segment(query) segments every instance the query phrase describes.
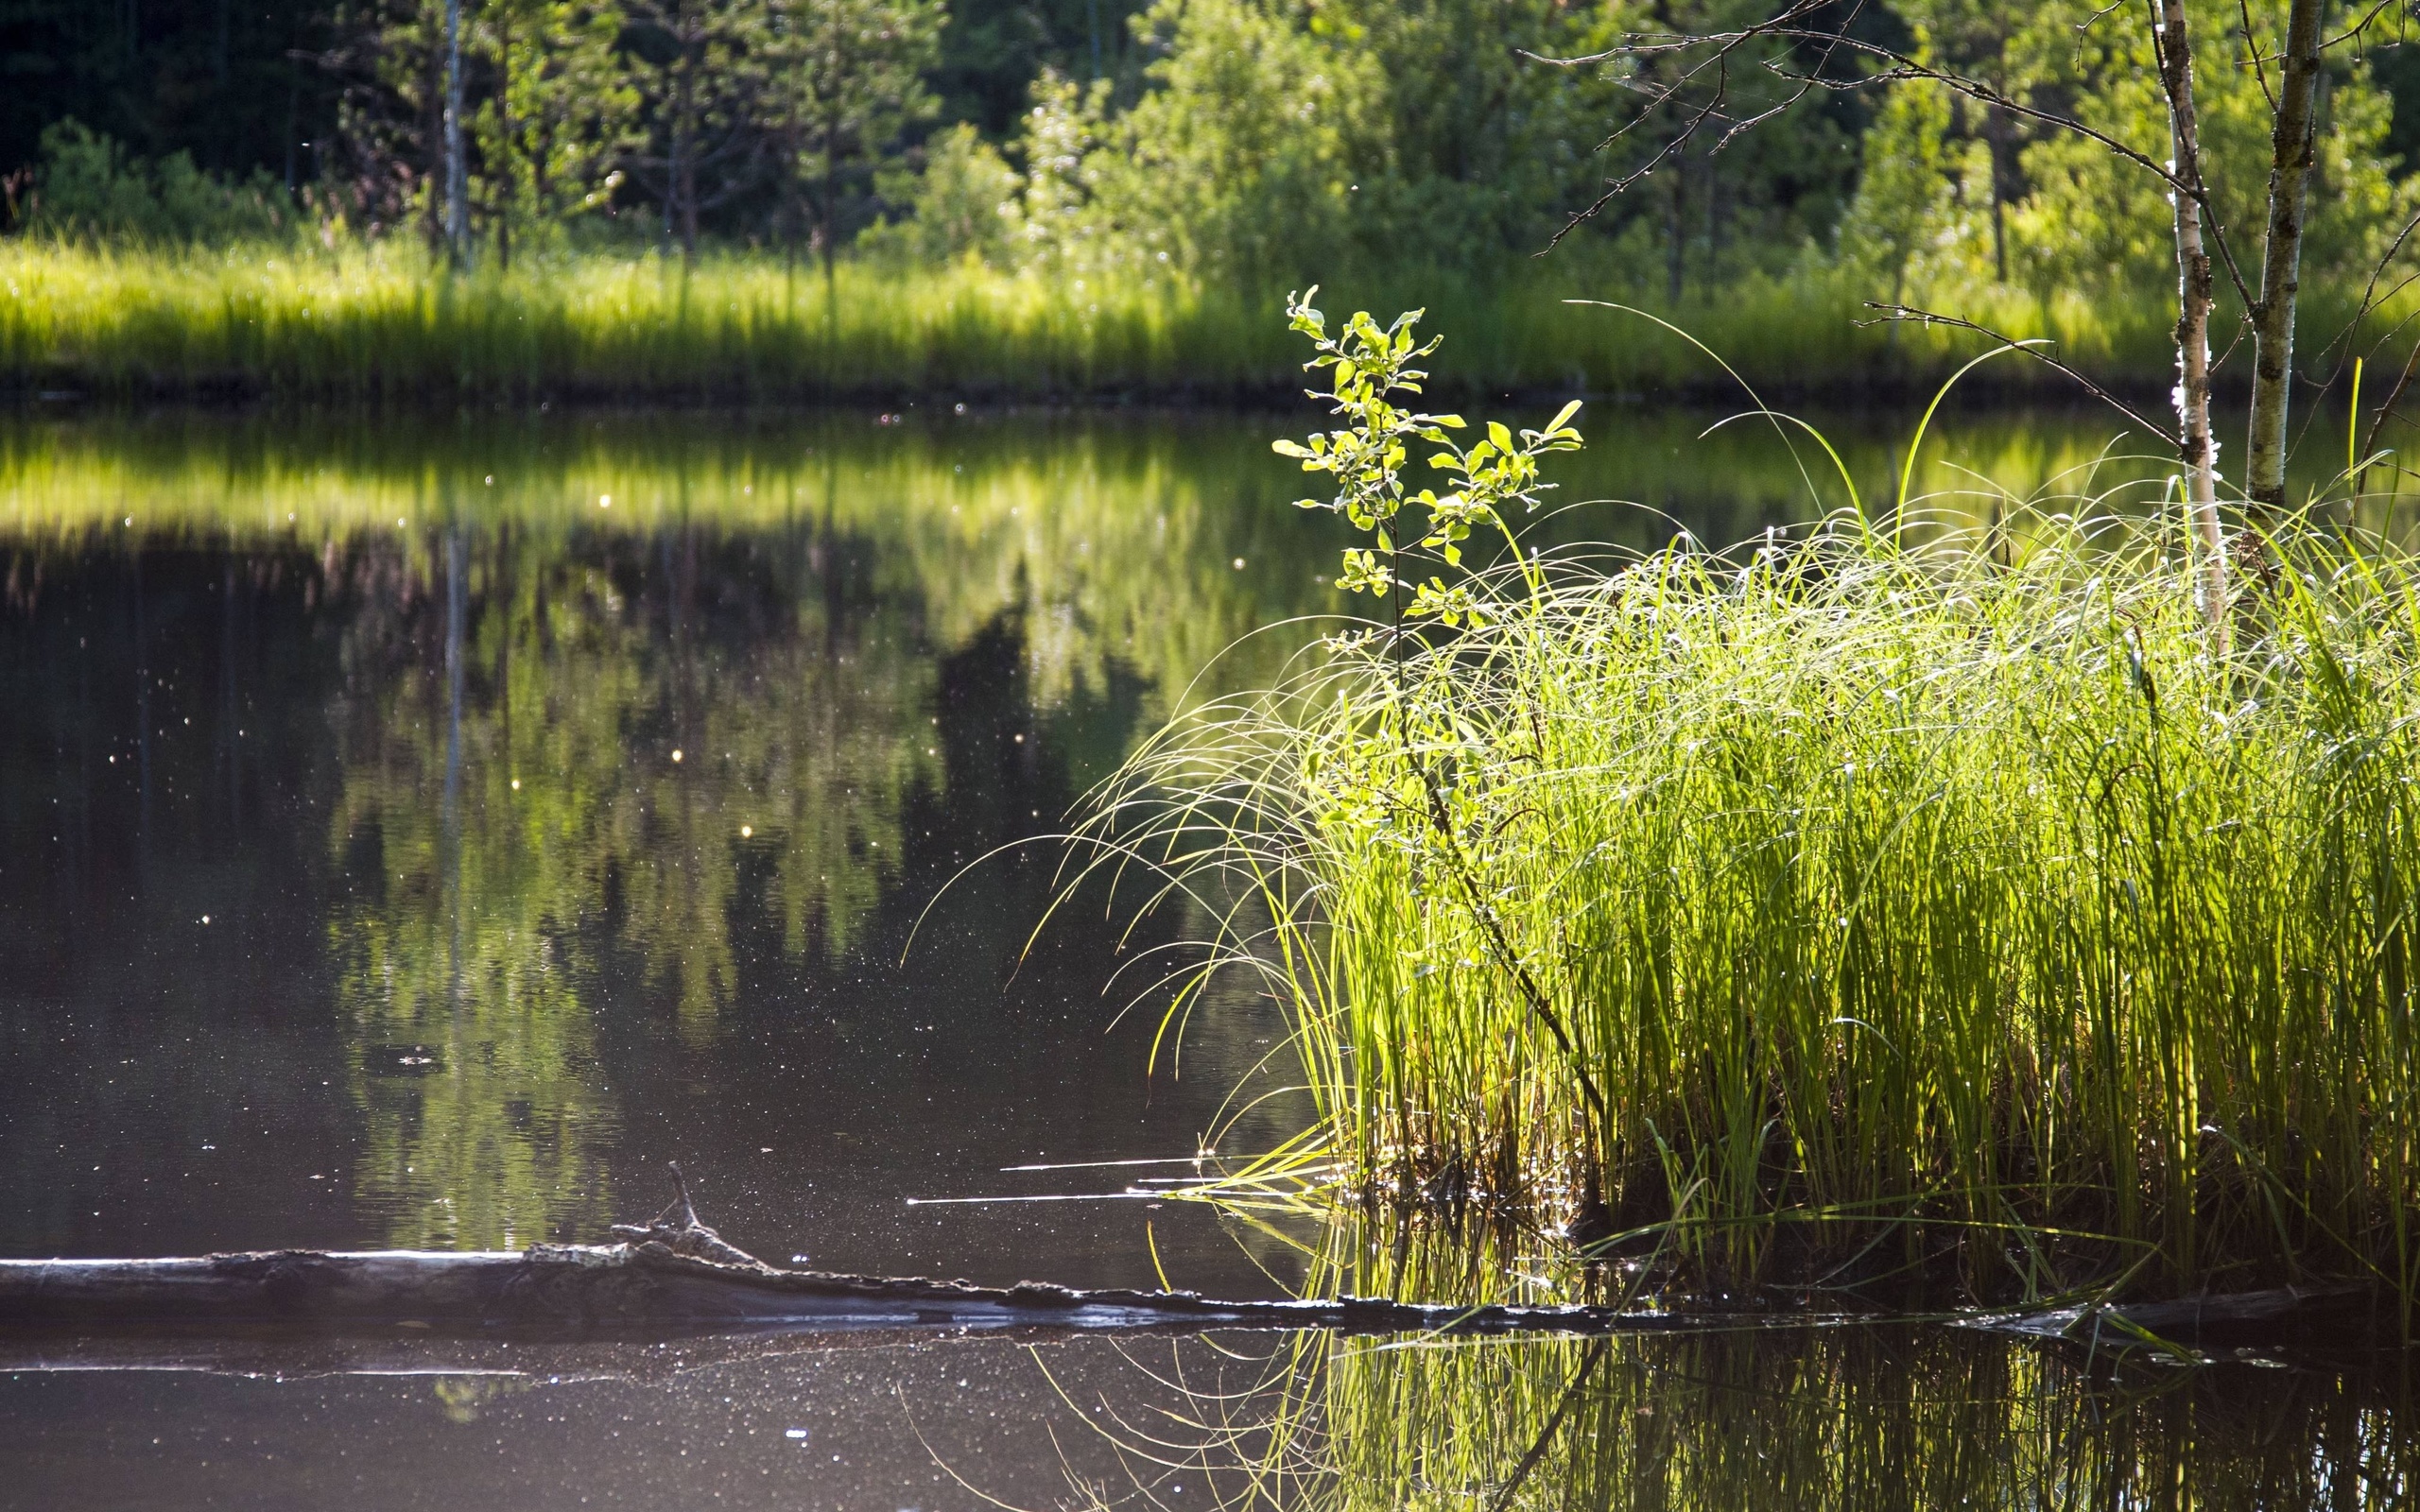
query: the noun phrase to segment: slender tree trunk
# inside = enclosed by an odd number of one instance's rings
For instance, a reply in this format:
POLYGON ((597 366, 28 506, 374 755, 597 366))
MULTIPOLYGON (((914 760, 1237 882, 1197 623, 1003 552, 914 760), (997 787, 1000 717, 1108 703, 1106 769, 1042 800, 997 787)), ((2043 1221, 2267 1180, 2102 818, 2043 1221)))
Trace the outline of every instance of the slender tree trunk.
POLYGON ((700 110, 698 106, 699 73, 704 62, 704 43, 702 29, 695 40, 683 80, 681 121, 682 144, 677 150, 678 163, 674 174, 680 218, 679 234, 685 263, 695 264, 699 231, 697 167, 700 110))
POLYGON ((289 98, 286 115, 285 153, 285 187, 289 198, 296 193, 298 185, 299 123, 299 101, 301 64, 299 58, 293 56, 301 50, 298 45, 289 49, 288 63, 289 98))
POLYGON ((510 106, 512 73, 511 37, 508 10, 497 19, 497 75, 495 94, 499 162, 494 165, 492 213, 494 218, 498 271, 509 270, 510 251, 509 225, 519 179, 510 106))
POLYGON ((834 284, 837 225, 838 166, 837 163, 838 123, 828 118, 825 124, 821 199, 819 232, 828 299, 834 284))
POLYGON ((429 70, 420 112, 420 140, 426 145, 429 155, 426 177, 428 191, 422 198, 427 242, 431 251, 449 256, 446 223, 449 200, 446 190, 448 171, 445 147, 445 55, 441 46, 431 50, 427 60, 429 70))
POLYGON ((2181 312, 2175 329, 2179 380, 2176 400, 2188 514, 2201 547, 2201 590, 2203 608, 2217 634, 2223 638, 2227 624, 2227 559, 2216 500, 2215 444, 2210 426, 2208 327, 2212 295, 2211 262, 2204 244, 2201 207, 2195 196, 2203 184, 2190 42, 2183 0, 2158 0, 2154 35, 2161 83, 2169 107, 2175 177, 2187 191, 2173 194, 2181 312))
POLYGON ((694 263, 696 248, 695 173, 698 73, 703 62, 704 44, 702 23, 684 12, 678 77, 673 94, 671 142, 666 180, 666 235, 680 241, 685 264, 694 263))
POLYGON ((2004 284, 2008 280, 2006 228, 2006 208, 2009 198, 2006 160, 2010 144, 2009 119, 2005 111, 1996 104, 1984 108, 1984 131, 1989 160, 1989 179, 1996 282, 2004 284))
POLYGON ((1711 281, 1719 281, 1722 275, 1721 260, 1725 246, 1724 208, 1719 159, 1710 155, 1705 163, 1706 185, 1706 218, 1708 255, 1707 278, 1711 281))
POLYGON ((838 146, 843 136, 842 101, 847 97, 850 65, 847 57, 847 30, 839 15, 831 17, 826 60, 827 73, 824 92, 822 184, 820 236, 823 262, 828 365, 833 387, 837 392, 838 351, 836 264, 838 178, 838 146))
POLYGON ((1685 156, 1668 177, 1670 193, 1668 222, 1668 305, 1678 307, 1684 293, 1686 225, 1686 166, 1685 156))
POLYGON ((827 396, 837 394, 838 359, 837 285, 835 256, 837 179, 837 122, 827 115, 825 123, 821 201, 819 210, 818 237, 822 259, 826 339, 827 396))
POLYGON ((467 179, 462 131, 463 92, 460 21, 461 0, 446 0, 446 73, 442 128, 445 166, 445 198, 444 231, 450 258, 458 264, 466 264, 469 260, 467 179))
POLYGON ((2324 0, 2290 0, 2273 140, 2273 158, 2268 188, 2268 226, 2259 301, 2253 313, 2255 372, 2249 436, 2247 493, 2256 506, 2274 513, 2285 507, 2285 443, 2299 285, 2299 258, 2318 128, 2314 99, 2319 73, 2324 0))
POLYGON ((682 197, 682 239, 684 262, 695 264, 700 228, 694 152, 683 164, 682 197))

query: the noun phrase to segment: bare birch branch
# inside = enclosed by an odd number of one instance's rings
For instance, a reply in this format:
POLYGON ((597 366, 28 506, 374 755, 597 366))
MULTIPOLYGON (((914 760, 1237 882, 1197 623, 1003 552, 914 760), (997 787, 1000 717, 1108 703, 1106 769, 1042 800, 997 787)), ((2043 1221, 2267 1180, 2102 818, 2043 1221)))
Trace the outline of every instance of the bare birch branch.
POLYGON ((1855 322, 1859 326, 1910 322, 1936 325, 1971 332, 2026 355, 2068 378, 2092 397, 2112 407, 2135 425, 2180 451, 2184 441, 2175 432, 2152 421, 2074 368, 2045 352, 2037 342, 2017 338, 1972 320, 1910 305, 1867 301, 1863 307, 1882 312, 1877 318, 1855 322))

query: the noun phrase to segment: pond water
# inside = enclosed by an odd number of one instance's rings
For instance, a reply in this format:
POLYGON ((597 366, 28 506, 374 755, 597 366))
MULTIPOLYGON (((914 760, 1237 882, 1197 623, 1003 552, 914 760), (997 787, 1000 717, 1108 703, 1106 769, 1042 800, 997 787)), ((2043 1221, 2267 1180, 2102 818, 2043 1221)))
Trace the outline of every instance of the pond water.
MULTIPOLYGON (((680 1161, 710 1223, 754 1253, 836 1269, 1282 1296, 1304 1286, 1319 1235, 1128 1192, 1202 1148, 1263 1149, 1296 1129, 1274 1005, 1238 982, 1215 988, 1170 1052, 1153 987, 1203 921, 1087 893, 1042 928, 1080 798, 1190 694, 1257 686, 1317 637, 1341 532, 1266 444, 1314 417, 909 412, 897 416, 572 412, 433 418, 101 413, 0 417, 0 1255, 109 1255, 295 1246, 501 1247, 586 1238, 660 1208, 680 1161)), ((1969 1333, 1901 1327, 1588 1345, 1565 1339, 1394 1351, 1344 1341, 703 1340, 648 1348, 395 1340, 354 1347, 188 1342, 138 1351, 0 1344, 0 1505, 657 1504, 939 1506, 1233 1496, 1244 1463, 1281 1443, 1288 1498, 1380 1506, 1513 1491, 1540 1504, 1903 1505, 2156 1499, 2191 1481, 2212 1504, 2391 1505, 2411 1472, 2399 1380, 2330 1368, 2118 1371, 1969 1333)), ((1542 528, 1563 541, 1735 541, 1848 502, 1829 456, 1714 415, 1616 408, 1585 418, 1592 448, 1562 473, 1572 507, 1542 528)), ((2145 474, 2097 414, 1952 416, 1916 474, 1948 509, 1986 517, 1996 489, 2085 492, 2145 474)), ((1892 496, 1904 425, 1820 420, 1868 501, 1892 496)))

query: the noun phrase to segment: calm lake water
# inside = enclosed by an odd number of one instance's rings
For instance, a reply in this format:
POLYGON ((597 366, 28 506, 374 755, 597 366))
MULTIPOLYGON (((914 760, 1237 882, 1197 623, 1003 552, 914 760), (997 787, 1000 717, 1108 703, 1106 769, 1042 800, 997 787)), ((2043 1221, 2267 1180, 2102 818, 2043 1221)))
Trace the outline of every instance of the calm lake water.
MULTIPOLYGON (((1066 852, 1043 839, 1191 689, 1253 687, 1316 637, 1341 534, 1267 443, 1316 416, 526 414, 447 419, 19 413, 0 420, 0 1254, 95 1256, 286 1246, 491 1247, 587 1238, 659 1209, 681 1161, 708 1220, 747 1249, 835 1269, 1287 1295, 1322 1236, 1148 1198, 919 1204, 909 1199, 1095 1197, 1183 1167, 1098 1163, 1192 1156, 1211 1128, 1233 1154, 1295 1130, 1274 1006, 1239 982, 1219 989, 1154 1066, 1152 984, 1203 921, 1088 895, 1035 934, 1066 852)), ((2116 1366, 1963 1332, 1905 1325, 1590 1344, 1567 1339, 1397 1349, 1334 1341, 703 1340, 666 1346, 183 1343, 146 1354, 0 1344, 0 1504, 917 1506, 1232 1499, 1275 1441, 1288 1503, 1587 1505, 2395 1505, 2414 1468, 2399 1366, 2116 1366)), ((1599 411, 1547 534, 1564 541, 1736 541, 1848 502, 1830 456, 1717 414, 1599 411)), ((1979 519, 2036 490, 2093 493, 2148 472, 2098 414, 1953 416, 1916 473, 1943 507, 1979 519)), ((1905 423, 1819 420, 1869 503, 1895 491, 1905 423)))

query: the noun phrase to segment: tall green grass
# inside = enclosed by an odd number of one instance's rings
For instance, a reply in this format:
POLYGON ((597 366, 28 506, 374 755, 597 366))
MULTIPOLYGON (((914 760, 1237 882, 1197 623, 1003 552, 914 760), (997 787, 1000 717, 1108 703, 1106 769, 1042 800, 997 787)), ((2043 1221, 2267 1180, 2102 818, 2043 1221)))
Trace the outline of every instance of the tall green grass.
MULTIPOLYGON (((699 262, 581 253, 454 277, 408 243, 159 249, 21 238, 0 243, 0 382, 120 394, 226 392, 303 398, 480 400, 547 396, 880 401, 935 391, 1023 398, 1120 394, 1218 398, 1291 394, 1301 384, 1296 355, 1271 322, 1284 292, 1207 285, 1184 278, 842 265, 829 303, 818 272, 764 255, 713 254, 699 262)), ((1344 284, 1373 306, 1411 289, 1458 333, 1453 381, 1471 389, 1580 387, 1607 392, 1708 383, 1716 374, 1691 348, 1627 317, 1566 307, 1564 298, 1623 299, 1626 270, 1561 255, 1494 277, 1421 267, 1344 284)), ((1752 279, 1667 311, 1754 374, 1804 387, 1892 387, 1934 379, 1972 342, 1950 330, 1858 326, 1870 290, 1852 271, 1752 279)), ((2113 379, 2165 386, 2170 359, 2164 315, 2152 305, 2065 296, 2046 301, 2008 289, 1980 292, 1959 306, 2016 336, 2053 336, 2069 361, 2113 379)), ((2044 387, 2048 375, 2006 364, 1997 374, 2012 385, 2044 387)))
POLYGON ((2410 1012, 2420 947, 2420 558, 2346 530, 2281 532, 2222 656, 2191 590, 2181 530, 2152 516, 2038 516, 1995 534, 1912 543, 1843 515, 1808 533, 1712 553, 1685 540, 1623 563, 1568 566, 1487 627, 1423 638, 1362 635, 1276 693, 1234 700, 1173 729, 1132 767, 1102 820, 1204 896, 1243 897, 1230 938, 1293 1007, 1334 1172, 1364 1197, 1451 1209, 1466 1202, 1551 1224, 1581 1211, 1688 1263, 1701 1283, 1951 1285, 1975 1297, 2041 1297, 2112 1280, 2169 1292, 2344 1277, 2420 1297, 2420 1036, 2410 1012))

